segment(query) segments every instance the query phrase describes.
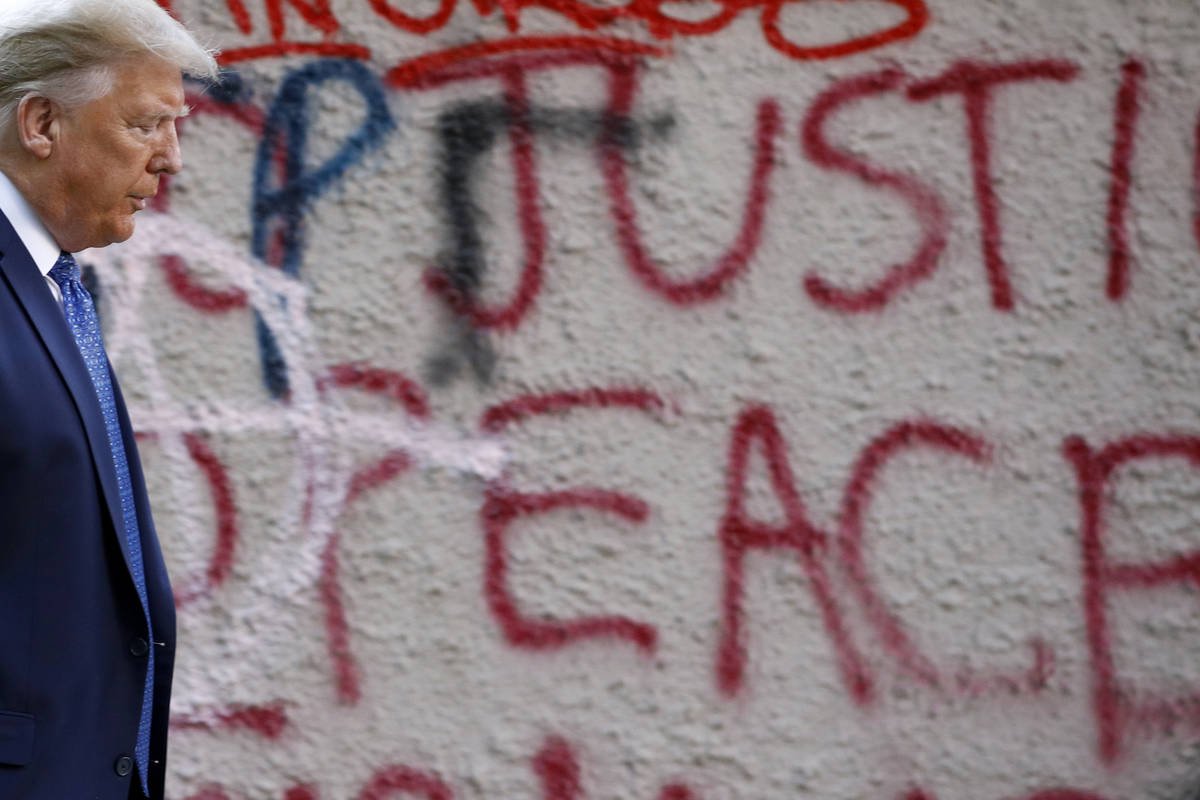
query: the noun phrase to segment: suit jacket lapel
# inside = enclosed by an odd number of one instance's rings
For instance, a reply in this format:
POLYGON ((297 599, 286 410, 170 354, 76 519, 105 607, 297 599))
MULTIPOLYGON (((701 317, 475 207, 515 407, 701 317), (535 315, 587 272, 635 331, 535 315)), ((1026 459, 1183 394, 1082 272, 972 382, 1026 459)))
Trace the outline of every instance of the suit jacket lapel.
POLYGON ((0 269, 31 321, 69 390, 87 435, 90 450, 121 551, 128 567, 129 563, 128 545, 124 534, 117 480, 105 423, 96 394, 85 364, 67 324, 61 307, 57 304, 43 277, 7 219, 0 212, 0 269))

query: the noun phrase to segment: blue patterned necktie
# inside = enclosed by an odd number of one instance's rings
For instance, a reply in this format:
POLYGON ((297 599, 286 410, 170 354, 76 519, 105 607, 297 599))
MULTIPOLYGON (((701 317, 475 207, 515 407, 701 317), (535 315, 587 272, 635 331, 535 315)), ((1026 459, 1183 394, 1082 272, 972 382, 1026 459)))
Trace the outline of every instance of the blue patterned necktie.
POLYGON ((148 663, 135 752, 135 757, 144 793, 148 796, 147 780, 154 669, 154 646, 147 599, 142 551, 129 469, 120 428, 108 364, 92 299, 80 280, 80 269, 71 253, 63 252, 49 274, 62 291, 65 316, 79 350, 86 364, 103 416, 118 484, 124 537, 128 547, 130 570, 146 617, 148 642, 148 663))

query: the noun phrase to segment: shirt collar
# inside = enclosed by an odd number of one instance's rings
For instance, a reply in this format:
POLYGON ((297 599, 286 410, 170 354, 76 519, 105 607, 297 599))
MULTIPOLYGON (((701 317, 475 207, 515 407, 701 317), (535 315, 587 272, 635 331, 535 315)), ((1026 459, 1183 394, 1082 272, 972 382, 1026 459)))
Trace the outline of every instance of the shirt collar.
POLYGON ((5 174, 0 171, 0 210, 12 226, 42 275, 46 276, 56 263, 62 251, 59 246, 25 198, 5 174))

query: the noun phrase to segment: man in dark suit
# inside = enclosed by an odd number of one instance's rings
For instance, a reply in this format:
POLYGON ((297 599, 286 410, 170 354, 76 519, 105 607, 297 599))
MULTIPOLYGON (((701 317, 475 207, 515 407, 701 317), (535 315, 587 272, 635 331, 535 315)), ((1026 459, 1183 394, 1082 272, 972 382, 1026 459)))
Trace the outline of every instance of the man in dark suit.
POLYGON ((217 75, 212 55, 152 0, 7 0, 0 8, 0 798, 7 800, 120 800, 163 797, 168 713, 174 652, 174 603, 147 500, 132 429, 72 253, 125 240, 133 233, 134 216, 156 192, 161 178, 182 168, 174 121, 185 113, 182 72, 212 79, 217 75))

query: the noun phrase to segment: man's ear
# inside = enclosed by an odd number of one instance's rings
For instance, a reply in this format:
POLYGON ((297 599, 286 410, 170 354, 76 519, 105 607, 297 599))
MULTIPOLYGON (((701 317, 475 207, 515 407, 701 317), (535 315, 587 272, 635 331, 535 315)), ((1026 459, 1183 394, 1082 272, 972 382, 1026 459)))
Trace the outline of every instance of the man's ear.
POLYGON ((52 153, 58 137, 61 109, 55 102, 44 96, 32 94, 26 96, 19 102, 16 112, 16 131, 23 148, 31 154, 40 159, 48 158, 52 153))

